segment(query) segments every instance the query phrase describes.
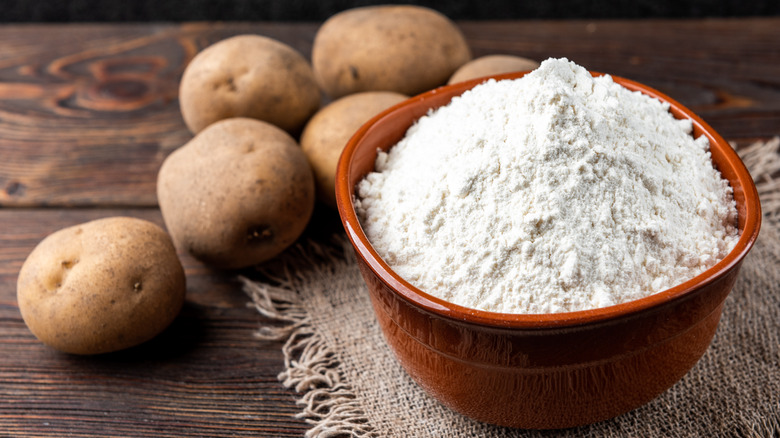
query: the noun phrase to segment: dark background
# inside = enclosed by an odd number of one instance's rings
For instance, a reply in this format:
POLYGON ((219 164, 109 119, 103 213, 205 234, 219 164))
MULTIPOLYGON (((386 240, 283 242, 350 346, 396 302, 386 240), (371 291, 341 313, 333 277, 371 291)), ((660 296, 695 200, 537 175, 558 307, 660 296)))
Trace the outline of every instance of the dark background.
POLYGON ((393 3, 397 4, 414 3, 436 9, 453 19, 461 20, 478 19, 559 19, 582 18, 683 18, 759 16, 780 15, 780 0, 644 0, 628 1, 608 0, 522 1, 500 0, 406 1, 356 0, 108 0, 0 0, 0 22, 49 22, 138 21, 251 21, 260 20, 283 21, 320 21, 340 11, 359 6, 393 3))

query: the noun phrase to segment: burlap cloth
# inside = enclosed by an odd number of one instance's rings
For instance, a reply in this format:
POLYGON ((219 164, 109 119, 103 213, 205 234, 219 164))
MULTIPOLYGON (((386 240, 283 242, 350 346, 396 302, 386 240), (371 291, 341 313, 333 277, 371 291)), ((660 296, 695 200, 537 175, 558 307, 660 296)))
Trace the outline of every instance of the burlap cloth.
POLYGON ((739 279, 725 304, 721 321, 711 346, 698 363, 684 378, 659 397, 642 407, 613 419, 584 427, 553 431, 507 429, 473 421, 450 410, 431 398, 407 376, 389 349, 374 318, 367 291, 350 251, 344 246, 315 243, 306 244, 287 254, 283 270, 270 269, 268 282, 244 280, 245 289, 260 313, 287 324, 262 327, 258 333, 261 338, 285 339, 285 368, 279 376, 283 384, 301 393, 302 416, 312 425, 306 437, 355 436, 382 437, 705 437, 715 436, 779 437, 780 431, 780 179, 773 180, 780 169, 780 138, 764 143, 758 143, 740 152, 758 185, 764 212, 764 220, 759 239, 743 264, 739 279))

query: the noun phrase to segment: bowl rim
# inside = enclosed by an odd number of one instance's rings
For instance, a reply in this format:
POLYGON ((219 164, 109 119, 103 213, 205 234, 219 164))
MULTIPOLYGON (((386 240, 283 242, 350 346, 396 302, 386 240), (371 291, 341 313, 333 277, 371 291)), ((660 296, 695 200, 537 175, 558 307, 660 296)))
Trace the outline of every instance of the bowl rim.
MULTIPOLYGON (((518 79, 531 71, 522 71, 484 77, 436 88, 410 98, 391 107, 372 118, 358 129, 347 143, 339 159, 336 172, 336 196, 338 212, 347 235, 358 257, 363 259, 376 276, 393 292, 415 307, 448 319, 494 328, 545 329, 567 327, 609 321, 626 317, 645 311, 659 308, 692 295, 695 291, 716 281, 728 274, 734 267, 739 265, 752 247, 758 235, 762 218, 760 202, 755 184, 746 167, 732 147, 711 127, 689 109, 660 91, 635 81, 618 76, 610 75, 615 82, 633 91, 637 91, 670 104, 670 110, 690 119, 695 128, 710 139, 710 150, 717 148, 724 158, 723 162, 732 169, 744 195, 745 220, 740 237, 734 248, 720 261, 692 279, 673 287, 639 299, 605 307, 567 312, 538 314, 493 312, 469 308, 449 302, 429 294, 406 281, 391 268, 374 249, 363 230, 354 207, 354 187, 349 182, 354 153, 371 128, 391 115, 408 107, 425 105, 425 101, 438 94, 452 93, 450 99, 441 106, 446 105, 451 99, 488 80, 518 79)), ((590 71, 593 78, 607 74, 590 71)))

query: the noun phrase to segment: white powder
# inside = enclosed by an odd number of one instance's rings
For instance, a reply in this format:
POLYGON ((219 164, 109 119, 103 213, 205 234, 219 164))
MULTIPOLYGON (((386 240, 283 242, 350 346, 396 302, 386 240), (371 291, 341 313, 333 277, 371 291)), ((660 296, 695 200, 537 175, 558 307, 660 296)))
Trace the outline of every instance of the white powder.
POLYGON ((603 307, 647 296, 693 278, 723 258, 737 242, 736 210, 729 185, 712 166, 707 138, 692 139, 692 123, 674 119, 664 103, 615 84, 609 76, 593 78, 585 69, 565 59, 551 59, 520 80, 488 81, 419 120, 396 146, 376 159, 376 170, 358 184, 358 211, 365 231, 374 248, 399 275, 427 293, 469 308, 511 313, 553 313, 603 307))

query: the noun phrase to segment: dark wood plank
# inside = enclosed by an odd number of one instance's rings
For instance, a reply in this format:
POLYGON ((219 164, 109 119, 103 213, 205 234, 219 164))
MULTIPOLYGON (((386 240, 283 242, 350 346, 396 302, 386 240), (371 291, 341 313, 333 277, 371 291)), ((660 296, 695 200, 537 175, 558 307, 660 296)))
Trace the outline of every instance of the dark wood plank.
POLYGON ((45 25, 7 26, 0 29, 0 143, 0 206, 90 206, 103 205, 156 206, 155 175, 166 155, 192 138, 181 120, 177 99, 179 78, 189 60, 203 47, 232 35, 253 32, 285 41, 308 56, 316 25, 284 25, 269 23, 217 25, 45 25))
POLYGON ((525 22, 461 23, 462 28, 476 54, 511 52, 537 59, 551 57, 566 57, 592 70, 605 72, 642 82, 661 91, 689 107, 727 139, 745 142, 780 135, 780 18, 762 19, 715 19, 691 21, 677 20, 525 22))
POLYGON ((102 217, 120 215, 138 217, 162 224, 157 209, 0 209, 0 320, 0 436, 149 436, 262 436, 266 437, 303 436, 306 424, 293 416, 298 412, 293 391, 284 389, 275 377, 282 369, 281 344, 256 340, 252 334, 262 324, 270 323, 246 305, 248 299, 241 291, 234 272, 213 272, 185 254, 180 254, 187 275, 188 287, 185 307, 170 328, 150 342, 122 352, 92 357, 73 356, 57 352, 38 342, 25 326, 16 303, 16 275, 29 251, 46 235, 63 227, 102 217))
MULTIPOLYGON (((258 33, 284 41, 309 56, 317 24, 232 23, 84 25, 17 25, 0 27, 0 208, 0 218, 0 436, 302 436, 307 426, 295 417, 294 393, 281 387, 275 377, 283 365, 279 343, 259 343, 251 333, 267 320, 245 306, 247 299, 237 286, 235 273, 213 271, 181 253, 189 281, 186 306, 172 327, 150 343, 127 351, 96 357, 78 357, 58 353, 38 343, 21 321, 15 297, 16 275, 28 253, 44 235, 66 226, 105 216, 130 215, 161 223, 154 192, 157 169, 165 156, 190 138, 178 114, 177 83, 185 65, 198 50, 218 40, 240 33, 258 33)), ((563 55, 593 70, 608 72, 647 83, 688 105, 729 139, 743 143, 780 134, 780 18, 678 21, 565 21, 459 22, 476 54, 509 53, 540 59, 563 55)), ((320 209, 306 235, 321 238, 339 229, 334 211, 320 209)))
MULTIPOLYGON (((157 169, 166 155, 191 138, 180 118, 176 89, 182 71, 193 55, 208 44, 235 34, 258 33, 286 42, 308 57, 318 24, 252 23, 203 23, 180 25, 156 24, 122 25, 17 25, 0 27, 0 157, 0 206, 156 206, 155 185, 157 169)), ((691 107, 728 139, 743 143, 780 134, 780 18, 697 20, 459 22, 475 54, 510 53, 539 59, 563 55, 593 70, 603 71, 645 82, 691 107)))

